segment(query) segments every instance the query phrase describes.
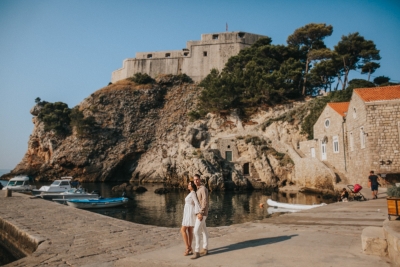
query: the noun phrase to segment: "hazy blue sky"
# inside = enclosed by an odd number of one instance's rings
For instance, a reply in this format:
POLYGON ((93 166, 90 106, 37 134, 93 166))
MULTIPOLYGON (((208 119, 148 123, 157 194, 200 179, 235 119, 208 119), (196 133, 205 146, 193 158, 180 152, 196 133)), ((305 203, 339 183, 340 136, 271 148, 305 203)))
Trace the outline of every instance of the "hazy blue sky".
MULTIPOLYGON (((381 67, 373 76, 385 75, 396 81, 400 81, 400 0, 306 1, 239 0, 201 1, 172 1, 74 0, 0 0, 0 169, 13 169, 27 151, 27 142, 33 128, 29 111, 34 104, 34 99, 38 97, 49 102, 61 101, 66 103, 72 108, 96 90, 108 84, 112 71, 122 67, 122 62, 125 58, 134 57, 136 52, 175 50, 185 48, 187 40, 200 40, 201 34, 223 32, 227 22, 230 31, 243 31, 270 36, 275 44, 286 44, 286 39, 296 29, 309 23, 330 23, 334 29, 333 35, 325 40, 330 49, 339 41, 341 36, 357 31, 367 39, 374 41, 381 53, 381 67)), ((353 78, 357 77, 353 71, 353 78)))

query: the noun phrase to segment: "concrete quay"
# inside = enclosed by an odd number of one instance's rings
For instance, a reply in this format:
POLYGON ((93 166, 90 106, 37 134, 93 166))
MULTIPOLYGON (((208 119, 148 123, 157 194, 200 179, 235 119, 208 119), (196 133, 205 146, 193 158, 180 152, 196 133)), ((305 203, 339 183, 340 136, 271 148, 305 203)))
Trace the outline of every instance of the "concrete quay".
MULTIPOLYGON (((24 233, 17 240, 30 240, 33 245, 37 243, 37 249, 32 253, 27 245, 24 252, 27 256, 5 266, 120 266, 229 266, 311 266, 349 266, 353 264, 360 266, 396 266, 388 257, 363 254, 361 237, 364 227, 382 227, 387 215, 385 195, 381 195, 380 199, 361 202, 336 203, 311 210, 277 216, 259 221, 223 227, 210 228, 209 255, 193 260, 183 255, 184 245, 178 228, 169 228, 141 225, 108 217, 83 210, 76 209, 40 199, 31 199, 26 195, 14 193, 12 197, 0 196, 0 222, 15 228, 13 232, 24 233)), ((398 221, 392 221, 389 223, 397 225, 398 221)), ((398 229, 390 227, 397 234, 398 229)))

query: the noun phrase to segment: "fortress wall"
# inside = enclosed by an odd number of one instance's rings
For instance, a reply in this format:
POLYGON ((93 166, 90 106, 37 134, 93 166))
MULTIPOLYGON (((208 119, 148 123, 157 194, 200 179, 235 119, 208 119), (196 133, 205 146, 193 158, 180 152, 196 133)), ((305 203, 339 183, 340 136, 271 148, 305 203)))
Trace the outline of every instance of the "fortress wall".
POLYGON ((112 74, 111 82, 115 82, 132 76, 136 73, 146 73, 154 78, 160 74, 177 74, 184 73, 191 77, 194 81, 199 82, 210 73, 211 69, 215 68, 221 71, 230 57, 237 55, 243 49, 248 47, 256 41, 264 36, 240 32, 231 32, 229 33, 203 34, 201 41, 187 41, 187 49, 183 50, 176 50, 153 52, 142 52, 136 53, 136 58, 132 58, 124 60, 122 68, 115 71, 112 74))
POLYGON ((180 50, 173 50, 169 51, 165 51, 149 52, 140 52, 136 53, 136 59, 157 59, 170 58, 183 57, 184 55, 184 51, 180 50), (151 55, 151 58, 149 58, 149 55, 151 55))

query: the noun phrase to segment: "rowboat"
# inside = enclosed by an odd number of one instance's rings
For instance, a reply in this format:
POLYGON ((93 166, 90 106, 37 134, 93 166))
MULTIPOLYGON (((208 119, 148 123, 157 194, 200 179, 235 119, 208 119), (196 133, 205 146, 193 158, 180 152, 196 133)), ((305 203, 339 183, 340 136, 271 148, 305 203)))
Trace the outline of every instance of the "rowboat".
POLYGON ((268 214, 281 213, 292 213, 302 211, 299 209, 290 209, 284 208, 272 207, 268 207, 267 210, 268 214))
POLYGON ((310 209, 327 205, 328 204, 323 203, 319 204, 308 205, 300 204, 294 204, 277 202, 270 199, 268 199, 267 202, 268 205, 272 207, 282 208, 294 210, 306 210, 310 209))
POLYGON ((67 205, 77 208, 85 209, 102 208, 113 207, 120 206, 127 202, 128 202, 128 198, 124 197, 118 197, 116 198, 108 198, 88 199, 68 199, 67 201, 67 205))

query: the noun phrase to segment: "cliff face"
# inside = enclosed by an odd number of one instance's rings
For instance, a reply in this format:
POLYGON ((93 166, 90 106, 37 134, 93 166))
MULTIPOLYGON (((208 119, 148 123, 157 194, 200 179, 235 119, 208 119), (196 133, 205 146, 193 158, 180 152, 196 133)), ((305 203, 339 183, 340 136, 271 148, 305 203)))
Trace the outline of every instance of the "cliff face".
POLYGON ((306 170, 307 164, 317 164, 300 157, 294 149, 298 141, 305 140, 299 133, 298 121, 290 123, 281 121, 265 124, 269 119, 280 116, 302 105, 302 103, 276 107, 260 112, 249 121, 243 122, 234 114, 223 116, 209 114, 205 119, 194 122, 189 121, 187 114, 195 105, 200 90, 195 84, 181 84, 174 80, 174 76, 164 76, 157 79, 157 83, 151 86, 139 86, 127 80, 117 82, 94 93, 78 105, 85 117, 94 116, 95 122, 88 136, 80 136, 74 129, 68 137, 58 137, 52 132, 44 132, 44 124, 36 117, 40 112, 40 106, 36 106, 32 109, 34 128, 28 144, 28 150, 23 159, 7 177, 19 174, 29 174, 42 181, 53 180, 63 176, 72 176, 83 182, 136 181, 147 182, 164 182, 174 185, 183 185, 196 173, 200 173, 212 190, 240 187, 245 188, 275 187, 290 184, 320 188, 332 188, 333 181, 330 173, 322 171, 318 174, 306 170), (225 160, 230 156, 233 160, 225 160))

